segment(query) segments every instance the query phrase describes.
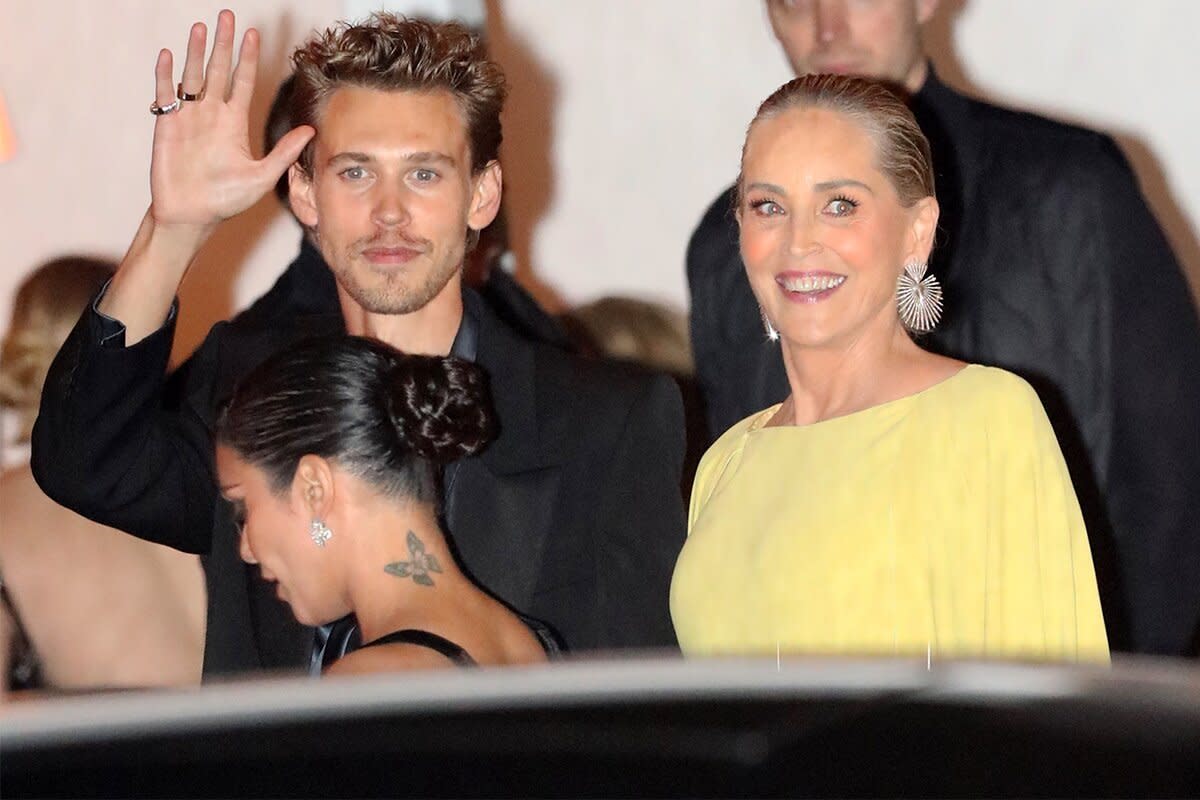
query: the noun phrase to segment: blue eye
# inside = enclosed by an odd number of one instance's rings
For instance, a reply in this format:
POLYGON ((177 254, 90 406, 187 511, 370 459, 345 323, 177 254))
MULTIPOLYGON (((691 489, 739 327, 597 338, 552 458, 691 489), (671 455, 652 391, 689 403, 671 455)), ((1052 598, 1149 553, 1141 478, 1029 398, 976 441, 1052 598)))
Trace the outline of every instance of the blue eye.
POLYGON ((825 210, 833 216, 838 217, 850 216, 858 206, 857 202, 847 197, 836 197, 828 203, 825 210))
POLYGON ((366 172, 364 168, 360 166, 353 166, 343 170, 340 174, 341 176, 350 180, 359 180, 366 177, 366 172))
POLYGON ((437 173, 429 169, 421 168, 413 171, 413 176, 418 182, 425 183, 431 182, 437 179, 437 173))

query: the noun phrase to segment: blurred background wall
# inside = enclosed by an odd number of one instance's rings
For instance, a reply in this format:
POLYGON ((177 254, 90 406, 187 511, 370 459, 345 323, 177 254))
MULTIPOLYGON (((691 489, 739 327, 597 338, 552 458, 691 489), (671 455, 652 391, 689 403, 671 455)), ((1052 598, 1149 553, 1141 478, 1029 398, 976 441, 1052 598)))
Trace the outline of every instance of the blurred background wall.
MULTIPOLYGON (((494 52, 508 71, 513 93, 506 113, 505 186, 519 277, 555 309, 609 294, 634 295, 686 308, 683 258, 688 235, 707 205, 735 176, 744 128, 760 100, 790 75, 757 0, 486 0, 487 30, 494 52)), ((154 57, 160 46, 173 48, 181 65, 187 27, 196 18, 212 23, 223 3, 216 0, 0 0, 0 84, 18 149, 0 170, 0 327, 7 324, 12 291, 25 273, 46 259, 69 251, 120 258, 147 204, 154 57)), ((944 10, 930 32, 936 67, 949 82, 990 99, 1107 130, 1119 137, 1196 288, 1200 283, 1200 249, 1195 242, 1200 212, 1200 105, 1189 83, 1200 69, 1200 3, 1193 0, 943 0, 944 10)), ((179 353, 194 347, 210 325, 264 291, 297 250, 298 231, 269 196, 217 234, 184 284, 179 353)), ((364 6, 350 0, 237 0, 238 26, 255 25, 263 33, 264 49, 252 129, 258 131, 290 50, 311 31, 364 6)))

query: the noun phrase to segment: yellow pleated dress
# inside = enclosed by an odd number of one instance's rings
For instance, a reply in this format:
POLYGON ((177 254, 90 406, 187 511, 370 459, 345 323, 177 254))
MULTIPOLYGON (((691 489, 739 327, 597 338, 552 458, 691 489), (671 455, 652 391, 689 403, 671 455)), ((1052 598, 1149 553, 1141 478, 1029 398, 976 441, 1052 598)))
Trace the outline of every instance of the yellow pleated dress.
POLYGON ((804 426, 765 427, 778 405, 731 427, 706 453, 696 475, 689 517, 689 534, 674 571, 670 603, 679 643, 686 655, 786 653, 1108 661, 1108 647, 1086 531, 1060 449, 1036 393, 1021 378, 1000 369, 972 365, 925 391, 849 415, 804 426))

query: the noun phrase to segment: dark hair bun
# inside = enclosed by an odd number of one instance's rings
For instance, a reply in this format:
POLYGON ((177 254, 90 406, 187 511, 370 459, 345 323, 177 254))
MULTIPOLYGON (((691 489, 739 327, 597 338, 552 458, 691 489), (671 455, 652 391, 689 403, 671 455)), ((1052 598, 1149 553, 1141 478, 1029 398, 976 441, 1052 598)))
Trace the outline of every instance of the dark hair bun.
POLYGON ((458 358, 405 355, 395 366, 385 382, 388 414, 403 447, 436 464, 444 464, 479 452, 494 438, 496 427, 486 373, 478 366, 458 358))

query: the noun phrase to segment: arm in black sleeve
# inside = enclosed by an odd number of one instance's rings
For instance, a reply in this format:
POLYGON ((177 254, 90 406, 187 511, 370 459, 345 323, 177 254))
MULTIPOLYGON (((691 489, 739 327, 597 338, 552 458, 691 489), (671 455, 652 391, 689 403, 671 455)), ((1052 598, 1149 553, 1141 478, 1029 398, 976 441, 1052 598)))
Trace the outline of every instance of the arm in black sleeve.
POLYGON ((1102 187, 1103 218, 1097 232, 1106 243, 1107 269, 1111 287, 1111 334, 1113 429, 1106 484, 1107 505, 1122 563, 1122 578, 1129 606, 1132 647, 1139 652, 1179 655, 1194 645, 1200 619, 1200 467, 1200 324, 1187 283, 1165 238, 1142 197, 1127 163, 1110 139, 1103 139, 1098 179, 1102 187))
POLYGON ((660 374, 647 381, 647 387, 631 407, 620 437, 613 449, 606 473, 599 477, 596 529, 599 538, 597 576, 600 647, 678 648, 668 609, 670 580, 685 537, 685 516, 680 483, 685 444, 683 409, 679 389, 672 380, 660 374))
MULTIPOLYGON (((57 502, 97 522, 129 532, 135 536, 190 552, 206 552, 210 545, 216 489, 212 469, 212 445, 208 427, 192 404, 185 402, 177 414, 162 410, 165 376, 174 330, 174 312, 161 328, 129 348, 124 346, 123 327, 98 313, 93 305, 84 313, 55 358, 45 382, 39 416, 33 432, 31 467, 41 489, 57 502)), ((198 353, 193 375, 211 379, 215 345, 210 338, 198 353)))

